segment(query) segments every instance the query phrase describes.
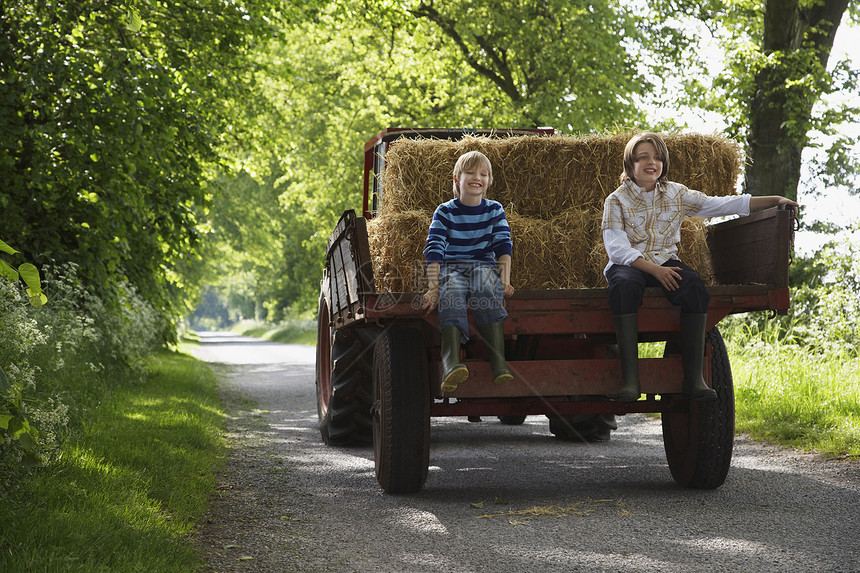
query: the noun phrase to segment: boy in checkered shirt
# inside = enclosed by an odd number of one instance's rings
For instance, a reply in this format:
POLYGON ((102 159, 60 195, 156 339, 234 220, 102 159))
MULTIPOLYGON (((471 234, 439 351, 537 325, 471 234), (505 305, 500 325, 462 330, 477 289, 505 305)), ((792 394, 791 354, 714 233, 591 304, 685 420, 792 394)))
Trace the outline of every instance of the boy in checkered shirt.
POLYGON ((681 307, 682 360, 684 373, 683 394, 689 399, 707 401, 717 399, 715 391, 708 387, 702 376, 707 312, 710 294, 697 273, 677 259, 681 224, 684 216, 713 217, 731 215, 748 215, 750 211, 781 205, 797 209, 798 203, 781 196, 761 196, 739 195, 723 197, 711 197, 666 179, 669 163, 668 149, 661 135, 646 132, 634 136, 627 144, 624 152, 621 184, 605 201, 601 228, 609 263, 603 272, 609 284, 609 303, 613 313, 623 377, 621 390, 612 398, 626 402, 639 400, 640 394, 638 367, 638 311, 645 287, 660 286, 671 304, 681 307))

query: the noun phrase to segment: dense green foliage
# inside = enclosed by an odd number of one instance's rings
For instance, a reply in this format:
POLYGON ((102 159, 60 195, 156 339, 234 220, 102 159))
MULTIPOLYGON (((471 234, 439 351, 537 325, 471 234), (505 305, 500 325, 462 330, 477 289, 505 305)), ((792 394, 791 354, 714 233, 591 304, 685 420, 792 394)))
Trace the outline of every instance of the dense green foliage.
POLYGON ((5 232, 35 264, 75 262, 81 281, 108 301, 114 301, 116 286, 128 280, 158 311, 169 312, 195 293, 183 276, 194 256, 200 213, 223 145, 233 126, 242 123, 241 107, 227 105, 250 87, 254 69, 244 63, 257 37, 272 33, 264 16, 275 3, 255 2, 257 10, 253 15, 237 4, 213 0, 124 2, 46 0, 42 2, 6 1, 0 14, 0 166, 4 185, 0 197, 5 232))
MULTIPOLYGON (((0 440, 4 443, 15 443, 23 453, 22 460, 28 464, 37 464, 42 461, 39 452, 38 429, 28 421, 26 405, 22 393, 22 384, 11 381, 0 364, 0 440)), ((13 282, 20 278, 26 286, 26 294, 31 306, 38 308, 47 302, 47 298, 42 291, 40 275, 37 268, 31 263, 22 263, 16 269, 4 260, 0 258, 0 275, 13 282)), ((18 252, 0 239, 0 251, 14 256, 18 252)))
POLYGON ((53 462, 59 454, 59 446, 83 424, 91 395, 108 393, 111 388, 136 383, 141 377, 144 357, 158 347, 165 320, 127 284, 117 286, 118 305, 107 305, 77 281, 74 265, 59 268, 46 267, 44 287, 51 295, 48 304, 37 308, 29 305, 24 284, 0 281, 0 363, 8 381, 8 390, 2 392, 2 398, 8 400, 17 415, 28 420, 34 429, 33 438, 39 438, 34 451, 0 433, 0 480, 6 480, 22 459, 33 461, 33 455, 44 461, 53 462))

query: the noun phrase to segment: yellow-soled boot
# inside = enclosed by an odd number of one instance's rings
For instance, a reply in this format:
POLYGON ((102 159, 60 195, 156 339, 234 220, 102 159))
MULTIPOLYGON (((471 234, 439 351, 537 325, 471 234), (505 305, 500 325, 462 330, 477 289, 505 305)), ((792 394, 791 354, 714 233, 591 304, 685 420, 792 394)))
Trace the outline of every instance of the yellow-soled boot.
POLYGON ((513 381, 513 376, 506 365, 504 352, 505 348, 504 343, 504 335, 502 322, 497 322, 484 325, 479 328, 488 352, 488 359, 491 365, 495 383, 502 384, 513 381))
POLYGON ((441 330, 441 356, 443 367, 443 375, 441 389, 443 393, 451 393, 455 391, 459 385, 467 380, 470 374, 468 368, 459 361, 460 357, 461 335, 460 329, 455 326, 449 326, 441 330))

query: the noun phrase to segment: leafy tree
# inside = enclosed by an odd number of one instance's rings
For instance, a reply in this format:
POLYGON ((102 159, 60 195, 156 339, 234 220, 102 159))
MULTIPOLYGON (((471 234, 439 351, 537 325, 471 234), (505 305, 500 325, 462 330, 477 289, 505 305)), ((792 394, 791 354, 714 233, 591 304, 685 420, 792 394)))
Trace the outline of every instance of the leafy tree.
MULTIPOLYGON (((705 22, 721 43, 726 53, 726 69, 716 77, 712 86, 702 85, 697 79, 687 78, 694 99, 703 98, 705 106, 724 115, 730 122, 730 133, 746 141, 749 160, 744 177, 745 191, 755 195, 778 194, 796 199, 801 170, 801 154, 804 149, 818 144, 814 139, 814 134, 832 135, 838 125, 857 120, 860 109, 846 104, 830 107, 821 104, 830 93, 858 93, 858 72, 848 60, 830 64, 830 53, 839 27, 844 18, 858 16, 858 5, 847 0, 713 0, 704 3, 667 0, 657 3, 658 12, 667 15, 666 20, 688 17, 705 22)), ((833 182, 844 182, 856 172, 856 163, 845 152, 848 141, 840 137, 828 150, 829 160, 819 171, 833 182)))
POLYGON ((478 117, 486 122, 482 127, 498 127, 499 113, 503 109, 515 127, 535 127, 547 125, 576 132, 592 132, 636 117, 630 96, 651 89, 640 73, 628 49, 642 40, 631 13, 611 0, 594 2, 559 0, 536 2, 520 0, 494 1, 455 0, 443 2, 431 0, 413 0, 384 3, 390 25, 410 29, 434 55, 442 54, 463 79, 477 84, 496 104, 489 108, 496 113, 478 117), (434 40, 441 33, 443 41, 434 40))
POLYGON ((193 257, 197 241, 199 208, 207 202, 207 187, 227 135, 241 125, 242 118, 227 116, 224 102, 245 96, 252 77, 244 59, 256 48, 255 40, 272 32, 266 16, 278 3, 274 0, 256 0, 252 14, 236 3, 214 0, 105 2, 101 0, 48 0, 41 2, 6 1, 0 14, 0 168, 4 183, 0 196, 5 231, 16 238, 28 258, 38 264, 75 262, 86 285, 110 298, 113 287, 129 279, 156 308, 168 313, 195 291, 181 282, 176 267, 193 257))

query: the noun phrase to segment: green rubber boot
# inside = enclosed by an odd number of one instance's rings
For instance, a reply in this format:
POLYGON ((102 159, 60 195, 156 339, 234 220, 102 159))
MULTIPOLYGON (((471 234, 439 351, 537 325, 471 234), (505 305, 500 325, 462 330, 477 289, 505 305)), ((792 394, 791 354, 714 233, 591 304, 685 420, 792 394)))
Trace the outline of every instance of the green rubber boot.
POLYGON ((614 400, 621 402, 633 402, 638 400, 641 394, 639 378, 638 345, 638 313, 620 315, 613 315, 616 332, 619 358, 621 362, 622 372, 622 385, 618 393, 609 397, 614 400))
POLYGON ((443 375, 441 389, 443 393, 451 393, 455 391, 459 385, 467 380, 470 374, 468 368, 460 362, 461 333, 458 327, 454 326, 449 326, 441 330, 441 356, 443 367, 443 375))
POLYGON ((513 376, 507 367, 505 360, 505 351, 503 327, 502 322, 496 322, 483 325, 479 329, 487 349, 489 362, 490 362, 494 378, 495 384, 504 384, 513 381, 513 376))
POLYGON ((712 401, 717 400, 717 393, 705 383, 702 375, 705 345, 705 332, 707 320, 707 314, 691 314, 681 313, 681 338, 683 371, 684 375, 682 392, 684 397, 691 400, 704 401, 712 401))

